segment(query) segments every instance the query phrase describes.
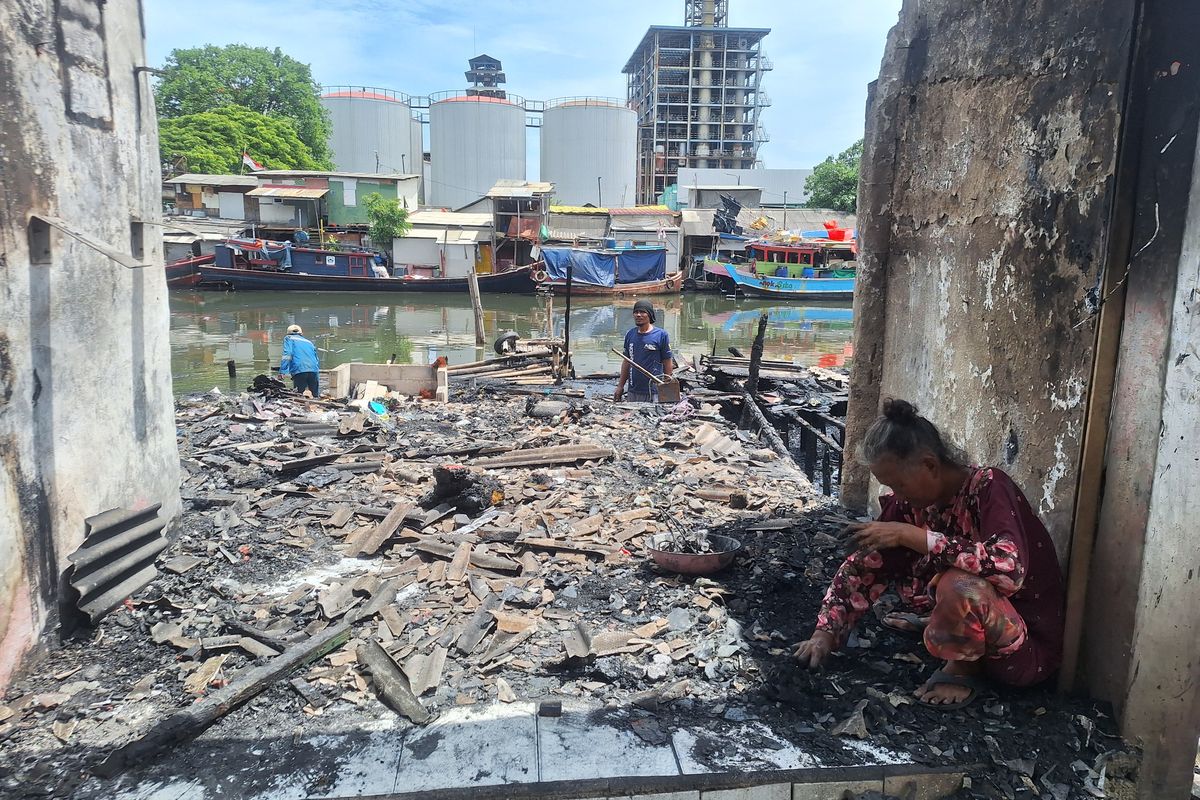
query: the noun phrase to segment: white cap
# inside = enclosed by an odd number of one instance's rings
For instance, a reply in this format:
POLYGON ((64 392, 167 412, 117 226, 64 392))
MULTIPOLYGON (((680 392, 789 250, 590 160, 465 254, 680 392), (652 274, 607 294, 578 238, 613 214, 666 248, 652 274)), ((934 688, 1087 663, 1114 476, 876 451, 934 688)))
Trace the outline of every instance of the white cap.
POLYGON ((287 327, 287 334, 301 334, 303 333, 302 329, 299 325, 293 324, 287 327))

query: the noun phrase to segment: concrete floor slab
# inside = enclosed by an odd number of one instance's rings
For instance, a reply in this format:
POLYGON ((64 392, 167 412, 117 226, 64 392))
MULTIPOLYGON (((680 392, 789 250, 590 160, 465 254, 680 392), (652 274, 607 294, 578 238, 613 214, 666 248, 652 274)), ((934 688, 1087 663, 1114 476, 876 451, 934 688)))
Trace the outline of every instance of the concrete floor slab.
POLYGON ((526 702, 472 707, 451 710, 426 727, 411 732, 405 740, 394 784, 388 791, 413 792, 460 787, 532 782, 538 781, 538 746, 534 704, 526 702))
MULTIPOLYGON (((616 728, 606 723, 598 708, 566 701, 561 717, 538 717, 538 730, 540 779, 544 781, 579 780, 624 776, 650 776, 679 775, 680 770, 670 744, 656 746, 646 743, 629 730, 616 728)), ((602 713, 618 717, 626 712, 606 712, 602 713)))
POLYGON ((702 800, 792 800, 791 784, 774 784, 770 785, 733 789, 705 791, 701 794, 702 800))
MULTIPOLYGON (((308 790, 298 782, 294 787, 294 800, 302 800, 307 797, 320 798, 352 797, 360 795, 384 794, 394 790, 406 733, 399 729, 373 731, 352 750, 348 751, 341 757, 339 766, 331 781, 319 788, 308 790)), ((285 788, 277 795, 272 795, 269 800, 293 800, 292 793, 285 788)), ((318 740, 310 740, 310 744, 321 750, 324 743, 318 740)))
POLYGON ((760 723, 751 723, 724 729, 684 729, 674 732, 672 739, 682 772, 686 774, 698 774, 720 771, 742 772, 759 770, 808 768, 821 765, 817 758, 773 734, 770 729, 760 723))
POLYGON ((793 784, 791 800, 844 800, 847 791, 853 796, 870 791, 882 793, 883 787, 883 780, 858 781, 812 784, 793 784))

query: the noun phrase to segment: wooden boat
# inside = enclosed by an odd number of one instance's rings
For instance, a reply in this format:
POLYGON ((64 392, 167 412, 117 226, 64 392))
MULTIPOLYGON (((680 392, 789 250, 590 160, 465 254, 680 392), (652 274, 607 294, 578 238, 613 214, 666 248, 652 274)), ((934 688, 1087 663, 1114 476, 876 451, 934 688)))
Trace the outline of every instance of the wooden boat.
POLYGON ((792 278, 788 277, 753 275, 740 271, 732 264, 716 264, 710 271, 717 275, 723 291, 730 294, 740 293, 752 296, 780 299, 823 300, 852 300, 856 278, 852 276, 846 277, 808 277, 792 278))
MULTIPOLYGON (((376 277, 373 272, 373 252, 359 250, 335 251, 245 240, 230 240, 216 247, 214 262, 198 266, 200 287, 241 290, 290 290, 368 292, 441 292, 464 293, 469 291, 467 278, 376 277)), ((535 288, 532 274, 536 265, 528 265, 501 272, 477 275, 481 292, 531 294, 535 288)))
POLYGON ((666 247, 644 245, 626 248, 542 247, 542 258, 546 269, 533 273, 539 288, 548 288, 560 295, 567 294, 567 269, 571 268, 571 296, 613 297, 617 298, 674 293, 679 292, 683 281, 682 273, 666 274, 666 247))
POLYGON ((211 264, 214 259, 214 254, 207 254, 179 260, 165 264, 166 279, 168 288, 176 289, 196 287, 200 281, 199 267, 203 264, 211 264))
MULTIPOLYGON (((679 293, 682 282, 682 275, 678 273, 662 280, 627 284, 618 284, 612 287, 604 287, 572 280, 571 296, 598 296, 619 298, 679 293)), ((567 281, 546 279, 538 283, 539 288, 552 288, 556 295, 562 296, 566 294, 567 281)))
POLYGON ((764 242, 752 242, 746 247, 747 260, 739 263, 712 259, 705 259, 703 271, 715 279, 721 290, 728 294, 742 293, 747 295, 780 299, 790 298, 812 300, 852 300, 856 277, 855 251, 853 242, 815 241, 802 241, 796 244, 780 244, 764 242))

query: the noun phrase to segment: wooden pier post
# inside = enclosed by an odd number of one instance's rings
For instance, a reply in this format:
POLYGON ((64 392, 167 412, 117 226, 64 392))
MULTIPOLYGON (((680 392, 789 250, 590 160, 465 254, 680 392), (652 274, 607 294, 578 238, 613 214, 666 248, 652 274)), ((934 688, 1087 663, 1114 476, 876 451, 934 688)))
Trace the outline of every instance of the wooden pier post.
POLYGON ((473 310, 475 340, 476 346, 484 346, 485 340, 483 313, 479 286, 475 269, 473 265, 468 274, 467 278, 473 310))

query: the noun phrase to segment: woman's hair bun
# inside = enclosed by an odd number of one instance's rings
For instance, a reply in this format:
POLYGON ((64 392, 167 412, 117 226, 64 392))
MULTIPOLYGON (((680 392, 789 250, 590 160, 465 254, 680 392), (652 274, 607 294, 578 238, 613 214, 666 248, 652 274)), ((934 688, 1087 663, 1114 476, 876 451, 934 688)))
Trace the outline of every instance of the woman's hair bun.
POLYGON ((882 412, 884 417, 893 422, 903 424, 911 425, 919 419, 918 410, 914 405, 905 400, 888 398, 884 401, 882 412))

